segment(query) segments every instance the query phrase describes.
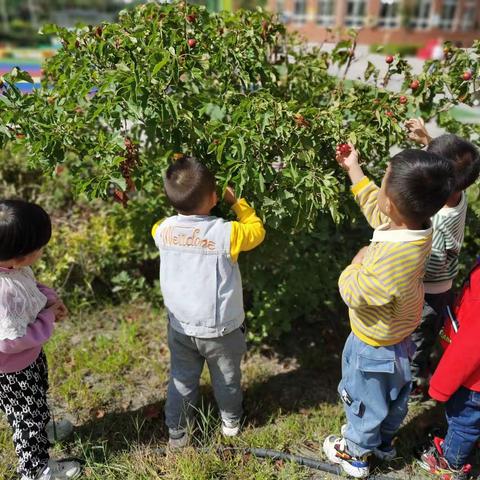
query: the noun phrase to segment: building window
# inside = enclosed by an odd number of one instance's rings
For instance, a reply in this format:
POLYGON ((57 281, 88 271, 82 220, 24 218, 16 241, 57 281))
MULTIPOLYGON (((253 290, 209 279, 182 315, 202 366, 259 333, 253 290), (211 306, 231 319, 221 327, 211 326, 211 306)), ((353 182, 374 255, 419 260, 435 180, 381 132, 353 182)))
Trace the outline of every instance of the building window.
POLYGON ((347 2, 347 13, 345 18, 345 22, 346 26, 353 27, 363 27, 365 19, 366 1, 364 0, 351 0, 347 2))
POLYGON ((307 17, 306 12, 306 0, 294 0, 294 6, 292 20, 297 23, 305 23, 307 17))
POLYGON ((453 23, 455 16, 457 4, 457 0, 444 0, 443 3, 440 20, 439 27, 445 30, 452 30, 453 26, 453 23))
POLYGON ((431 24, 430 19, 431 14, 432 0, 417 0, 410 23, 410 27, 420 30, 424 30, 429 28, 431 24))
POLYGON ((397 28, 399 25, 399 0, 382 0, 381 3, 380 15, 379 17, 378 26, 389 29, 393 28, 397 28))
POLYGON ((470 31, 474 29, 476 25, 476 20, 475 22, 477 12, 476 9, 476 1, 466 1, 464 7, 463 14, 461 24, 461 29, 464 31, 470 31))
POLYGON ((330 26, 334 25, 335 21, 335 2, 332 0, 318 0, 317 9, 318 7, 316 20, 318 25, 326 26, 330 26))

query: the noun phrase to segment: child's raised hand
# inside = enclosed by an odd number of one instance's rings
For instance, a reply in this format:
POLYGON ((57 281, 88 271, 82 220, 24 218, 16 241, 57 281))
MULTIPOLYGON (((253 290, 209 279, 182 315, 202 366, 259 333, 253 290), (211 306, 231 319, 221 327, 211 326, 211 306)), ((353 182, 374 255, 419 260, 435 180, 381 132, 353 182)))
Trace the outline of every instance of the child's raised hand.
POLYGON ((342 168, 348 172, 351 168, 359 165, 358 160, 358 153, 353 144, 349 143, 347 144, 341 144, 337 145, 336 152, 336 159, 339 164, 342 168))
POLYGON ((429 134, 425 126, 424 120, 421 118, 414 118, 406 121, 405 126, 408 131, 408 137, 415 142, 420 144, 426 146, 430 143, 432 139, 429 134))
POLYGON ((237 201, 233 188, 230 186, 228 186, 225 191, 224 194, 224 200, 227 204, 232 205, 234 205, 237 201))

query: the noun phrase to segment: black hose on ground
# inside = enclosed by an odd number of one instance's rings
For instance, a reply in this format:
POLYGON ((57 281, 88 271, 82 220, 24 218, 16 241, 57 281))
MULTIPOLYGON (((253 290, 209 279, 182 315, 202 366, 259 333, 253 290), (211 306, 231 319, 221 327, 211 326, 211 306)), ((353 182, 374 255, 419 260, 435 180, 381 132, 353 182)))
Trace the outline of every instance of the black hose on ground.
MULTIPOLYGON (((216 449, 218 453, 229 451, 240 452, 246 454, 250 454, 257 458, 288 461, 313 469, 345 478, 345 474, 340 466, 320 461, 307 457, 296 455, 286 453, 269 449, 245 447, 221 447, 216 449)), ((370 475, 367 480, 398 480, 397 478, 381 475, 370 475)), ((163 455, 166 454, 166 448, 159 447, 154 450, 163 455)), ((210 450, 208 449, 199 449, 202 450, 210 450)))
MULTIPOLYGON (((268 449, 254 448, 244 448, 245 453, 249 453, 254 456, 260 458, 267 458, 275 460, 283 460, 297 463, 297 464, 335 475, 344 477, 345 475, 340 466, 297 455, 289 454, 268 449)), ((382 475, 370 475, 368 480, 395 480, 394 478, 382 475)))

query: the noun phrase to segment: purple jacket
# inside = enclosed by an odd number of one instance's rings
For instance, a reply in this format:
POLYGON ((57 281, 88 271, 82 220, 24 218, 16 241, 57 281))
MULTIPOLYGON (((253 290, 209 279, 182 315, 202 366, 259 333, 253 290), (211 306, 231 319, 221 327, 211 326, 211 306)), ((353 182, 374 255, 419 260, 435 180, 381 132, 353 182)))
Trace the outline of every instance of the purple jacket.
MULTIPOLYGON (((39 313, 35 322, 29 325, 24 336, 11 340, 0 340, 0 373, 13 373, 24 369, 36 361, 42 349, 43 344, 51 337, 54 329, 55 316, 49 308, 45 308, 39 313)), ((37 284, 39 289, 47 298, 49 303, 55 302, 58 298, 55 291, 41 284, 37 284)))

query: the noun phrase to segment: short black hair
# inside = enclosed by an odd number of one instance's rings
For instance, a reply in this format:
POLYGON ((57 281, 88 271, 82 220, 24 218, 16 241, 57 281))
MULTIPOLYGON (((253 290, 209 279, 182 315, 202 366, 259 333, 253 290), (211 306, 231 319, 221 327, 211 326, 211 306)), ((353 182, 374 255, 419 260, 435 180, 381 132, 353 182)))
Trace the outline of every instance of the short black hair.
POLYGON ((406 149, 393 157, 390 162, 390 171, 386 181, 386 193, 393 201, 400 214, 411 221, 424 222, 434 215, 446 202, 449 196, 453 193, 455 184, 455 175, 452 161, 431 152, 415 149, 406 149))
POLYGON ((164 186, 166 195, 172 206, 178 211, 182 213, 189 213, 194 211, 205 200, 206 196, 216 191, 216 184, 214 175, 199 160, 194 157, 187 156, 175 161, 167 170, 164 179, 164 186))
POLYGON ((0 262, 23 257, 45 246, 50 241, 52 230, 50 217, 44 209, 37 204, 15 199, 9 199, 5 200, 0 200, 0 262))
POLYGON ((455 191, 459 192, 466 189, 478 179, 480 172, 480 157, 478 149, 470 142, 452 134, 444 134, 432 140, 427 149, 428 151, 444 157, 452 161, 454 164, 456 178, 455 191))

